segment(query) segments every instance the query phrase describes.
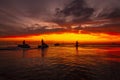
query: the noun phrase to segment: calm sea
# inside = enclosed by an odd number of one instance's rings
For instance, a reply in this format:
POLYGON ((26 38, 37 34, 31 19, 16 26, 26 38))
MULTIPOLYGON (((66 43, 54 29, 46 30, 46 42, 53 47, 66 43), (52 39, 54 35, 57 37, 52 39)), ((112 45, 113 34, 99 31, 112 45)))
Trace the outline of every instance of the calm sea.
MULTIPOLYGON (((76 49, 74 46, 75 45, 63 46, 58 46, 56 47, 52 45, 47 49, 45 49, 43 50, 34 48, 38 43, 33 43, 31 44, 33 48, 29 49, 25 49, 5 50, 0 50, 0 80, 120 80, 120 47, 108 47, 110 46, 104 47, 89 47, 85 46, 85 47, 82 46, 76 49)), ((1 42, 0 45, 1 47, 5 47, 9 48, 11 47, 15 47, 18 42, 5 43, 1 42)))

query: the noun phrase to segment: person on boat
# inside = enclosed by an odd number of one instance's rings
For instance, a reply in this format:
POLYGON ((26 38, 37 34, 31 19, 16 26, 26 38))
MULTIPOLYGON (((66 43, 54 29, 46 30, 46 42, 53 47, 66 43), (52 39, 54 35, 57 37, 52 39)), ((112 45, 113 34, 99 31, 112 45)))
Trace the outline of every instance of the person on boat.
POLYGON ((30 46, 24 42, 26 41, 24 39, 22 43, 23 44, 18 44, 18 47, 23 48, 30 48, 30 46))
POLYGON ((41 41, 41 45, 38 45, 38 48, 48 48, 49 46, 45 43, 43 39, 41 41))
POLYGON ((24 39, 23 41, 23 45, 25 45, 26 44, 24 39))
POLYGON ((43 38, 41 41, 41 45, 46 45, 43 40, 43 38))

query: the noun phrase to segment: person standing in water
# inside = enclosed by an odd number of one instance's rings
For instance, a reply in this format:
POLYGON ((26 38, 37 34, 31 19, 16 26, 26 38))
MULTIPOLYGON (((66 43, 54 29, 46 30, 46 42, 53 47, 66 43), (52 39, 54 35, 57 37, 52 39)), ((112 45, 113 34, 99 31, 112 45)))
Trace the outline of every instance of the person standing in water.
POLYGON ((75 47, 77 48, 79 45, 78 41, 76 41, 76 43, 75 47))

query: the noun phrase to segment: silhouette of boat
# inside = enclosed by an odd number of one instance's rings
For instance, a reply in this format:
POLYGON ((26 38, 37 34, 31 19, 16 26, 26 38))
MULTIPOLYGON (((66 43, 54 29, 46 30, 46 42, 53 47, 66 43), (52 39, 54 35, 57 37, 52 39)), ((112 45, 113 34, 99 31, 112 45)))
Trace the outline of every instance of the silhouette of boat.
POLYGON ((39 45, 38 48, 48 48, 50 46, 46 45, 39 45))
POLYGON ((18 44, 18 47, 23 48, 30 48, 30 46, 24 42, 26 41, 24 39, 23 44, 18 44))
POLYGON ((49 47, 43 40, 42 38, 41 43, 41 45, 38 45, 38 48, 45 49, 43 48, 48 48, 49 47))
POLYGON ((59 43, 55 43, 54 46, 60 46, 60 44, 59 43))

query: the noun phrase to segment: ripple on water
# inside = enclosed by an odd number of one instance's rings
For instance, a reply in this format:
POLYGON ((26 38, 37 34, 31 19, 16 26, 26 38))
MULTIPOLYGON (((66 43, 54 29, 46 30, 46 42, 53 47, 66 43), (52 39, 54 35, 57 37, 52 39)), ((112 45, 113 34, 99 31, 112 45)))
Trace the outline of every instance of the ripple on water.
POLYGON ((118 53, 120 53, 117 48, 117 53, 115 54, 113 54, 114 50, 112 48, 112 52, 107 49, 98 49, 91 48, 93 49, 79 48, 76 52, 76 49, 71 47, 56 47, 58 48, 53 47, 51 48, 50 48, 46 51, 42 52, 42 51, 37 49, 33 50, 28 50, 24 51, 18 50, 20 51, 1 51, 0 58, 0 77, 3 78, 5 79, 3 80, 120 80, 119 73, 120 75, 120 65, 119 61, 114 61, 112 60, 113 58, 118 59, 119 57, 118 53))

